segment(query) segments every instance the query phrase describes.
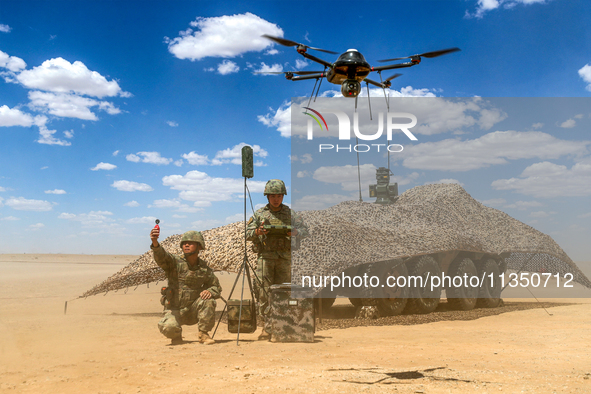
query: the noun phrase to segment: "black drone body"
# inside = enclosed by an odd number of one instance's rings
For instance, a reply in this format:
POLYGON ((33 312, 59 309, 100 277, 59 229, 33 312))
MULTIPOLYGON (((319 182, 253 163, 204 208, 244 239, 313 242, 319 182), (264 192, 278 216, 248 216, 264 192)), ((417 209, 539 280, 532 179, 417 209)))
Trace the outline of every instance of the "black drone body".
POLYGON ((378 72, 381 81, 381 71, 414 66, 421 62, 421 57, 430 58, 461 50, 457 48, 452 48, 419 54, 406 57, 381 60, 378 62, 385 62, 409 59, 409 61, 403 63, 373 67, 369 64, 361 53, 355 49, 350 49, 340 55, 334 64, 309 54, 306 50, 310 49, 333 54, 338 53, 318 48, 315 48, 283 38, 264 35, 262 36, 285 46, 295 46, 298 53, 310 60, 325 66, 325 71, 304 71, 270 72, 266 74, 284 74, 289 81, 314 79, 319 80, 326 78, 330 83, 341 85, 341 92, 344 97, 356 98, 361 90, 361 83, 364 82, 385 89, 391 86, 391 80, 403 74, 395 74, 383 81, 377 82, 366 77, 372 72, 378 72))

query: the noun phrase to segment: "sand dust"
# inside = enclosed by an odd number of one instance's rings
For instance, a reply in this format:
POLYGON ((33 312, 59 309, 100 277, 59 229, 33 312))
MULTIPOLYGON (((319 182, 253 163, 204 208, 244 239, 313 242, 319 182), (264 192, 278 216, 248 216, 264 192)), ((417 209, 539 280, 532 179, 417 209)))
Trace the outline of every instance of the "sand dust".
MULTIPOLYGON (((591 299, 574 299, 571 305, 511 312, 467 321, 440 321, 422 324, 325 329, 318 331, 314 344, 257 342, 255 334, 242 335, 240 345, 222 322, 216 336, 218 343, 209 347, 198 343, 196 326, 184 328, 185 343, 174 347, 159 333, 156 325, 161 313, 159 288, 156 284, 82 299, 73 299, 135 259, 137 256, 41 255, 0 255, 0 393, 193 393, 197 392, 266 393, 286 392, 295 393, 455 393, 459 392, 506 393, 591 393, 591 299), (68 300, 68 311, 64 316, 64 302, 68 300)), ((233 282, 230 275, 220 275, 226 297, 233 282)), ((509 300, 516 303, 533 300, 509 300)), ((347 300, 338 300, 343 306, 347 300)))

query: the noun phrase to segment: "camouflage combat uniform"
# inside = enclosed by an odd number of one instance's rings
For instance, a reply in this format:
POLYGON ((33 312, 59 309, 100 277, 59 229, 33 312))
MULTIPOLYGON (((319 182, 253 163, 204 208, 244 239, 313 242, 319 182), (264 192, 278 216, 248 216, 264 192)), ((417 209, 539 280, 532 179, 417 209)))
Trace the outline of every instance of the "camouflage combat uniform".
POLYGON ((261 224, 278 225, 288 225, 297 230, 296 240, 308 236, 308 230, 303 221, 295 212, 285 205, 281 204, 279 211, 273 211, 268 203, 266 206, 256 211, 248 223, 246 231, 246 239, 253 242, 253 248, 258 255, 257 264, 257 276, 262 282, 262 288, 258 285, 259 305, 259 314, 264 319, 269 312, 270 286, 274 284, 291 283, 291 237, 270 235, 262 236, 256 236, 255 231, 261 224))
POLYGON ((216 303, 215 299, 220 298, 222 290, 218 279, 211 268, 209 268, 204 260, 199 259, 197 266, 190 266, 188 262, 184 256, 170 254, 160 246, 156 247, 151 246, 156 263, 165 271, 168 279, 168 285, 165 304, 166 310, 165 315, 158 324, 161 333, 167 337, 173 339, 181 337, 182 330, 181 326, 198 324, 199 332, 209 332, 215 324, 215 315, 216 303), (211 293, 212 298, 205 300, 201 299, 200 292, 207 290, 211 293))

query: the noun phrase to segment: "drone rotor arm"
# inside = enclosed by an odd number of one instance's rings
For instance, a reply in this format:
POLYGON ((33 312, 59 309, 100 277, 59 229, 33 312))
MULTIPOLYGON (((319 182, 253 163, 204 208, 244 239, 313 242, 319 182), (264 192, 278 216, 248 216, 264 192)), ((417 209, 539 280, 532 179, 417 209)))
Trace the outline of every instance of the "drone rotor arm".
POLYGON ((291 80, 296 81, 300 80, 317 79, 326 77, 328 75, 325 73, 316 73, 318 74, 313 74, 301 76, 298 76, 291 78, 291 80))
POLYGON ((330 63, 322 59, 316 57, 305 52, 300 54, 303 54, 301 55, 308 59, 318 63, 330 69, 334 68, 333 67, 332 63, 330 63))
POLYGON ((368 78, 366 78, 365 77, 364 82, 366 82, 380 88, 387 88, 386 84, 385 84, 378 82, 372 80, 368 78))

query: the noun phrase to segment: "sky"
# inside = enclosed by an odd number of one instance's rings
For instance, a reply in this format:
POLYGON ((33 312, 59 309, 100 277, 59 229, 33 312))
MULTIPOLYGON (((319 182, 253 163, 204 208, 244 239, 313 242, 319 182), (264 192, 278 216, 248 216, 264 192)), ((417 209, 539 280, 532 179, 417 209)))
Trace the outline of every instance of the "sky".
MULTIPOLYGON (((348 2, 298 1, 203 2, 199 1, 54 1, 0 0, 0 219, 0 253, 140 254, 148 250, 150 229, 158 217, 163 237, 193 229, 204 230, 241 220, 244 215, 244 182, 239 151, 246 143, 254 148, 255 176, 247 182, 255 209, 266 202, 262 193, 267 179, 284 179, 289 187, 285 202, 308 209, 320 209, 339 199, 355 198, 356 189, 338 177, 343 167, 357 164, 349 157, 315 159, 314 152, 292 153, 292 144, 304 137, 290 128, 292 98, 310 96, 315 81, 287 81, 280 75, 255 74, 266 71, 322 70, 321 66, 303 58, 293 49, 260 37, 266 34, 341 53, 355 47, 373 67, 380 60, 454 47, 462 51, 423 61, 416 67, 402 69, 387 93, 394 104, 399 97, 428 97, 444 103, 448 97, 454 104, 445 129, 434 121, 417 129, 417 142, 404 141, 405 152, 392 158, 392 169, 401 191, 428 183, 459 182, 474 198, 551 235, 575 261, 589 261, 591 204, 591 105, 591 3, 581 0, 441 0, 348 2), (317 195, 292 202, 292 179, 316 185, 317 195)), ((363 157, 363 193, 374 180, 377 161, 363 157)), ((318 94, 323 98, 339 97, 340 86, 323 81, 318 94)), ((381 89, 370 90, 376 114, 384 94, 381 89)), ((367 116, 366 91, 359 100, 359 113, 367 116)), ((331 62, 338 56, 309 50, 314 55, 331 62)))

